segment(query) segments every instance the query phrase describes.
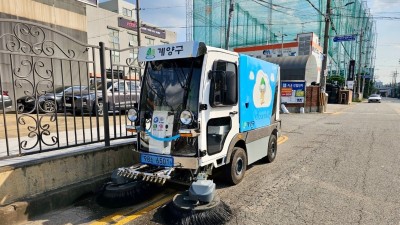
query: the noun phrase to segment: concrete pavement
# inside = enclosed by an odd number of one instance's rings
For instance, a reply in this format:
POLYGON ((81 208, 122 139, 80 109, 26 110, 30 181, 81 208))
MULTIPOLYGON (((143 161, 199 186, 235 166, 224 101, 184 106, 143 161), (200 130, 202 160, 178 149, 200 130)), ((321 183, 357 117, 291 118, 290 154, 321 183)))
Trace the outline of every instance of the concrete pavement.
MULTIPOLYGON (((37 216, 66 206, 72 203, 86 193, 91 193, 103 183, 109 176, 109 174, 103 170, 101 175, 93 176, 89 170, 95 169, 97 167, 103 167, 107 160, 104 161, 104 156, 99 157, 103 160, 97 161, 94 159, 88 161, 91 161, 90 166, 84 165, 89 162, 83 158, 92 156, 89 150, 84 154, 82 156, 82 161, 78 162, 72 162, 73 167, 64 167, 65 171, 61 172, 66 179, 65 174, 72 173, 75 169, 76 165, 84 166, 86 169, 80 169, 80 174, 86 175, 77 183, 69 185, 59 177, 58 180, 60 183, 64 182, 63 185, 42 194, 33 195, 25 201, 18 201, 2 207, 0 209, 0 218, 1 216, 0 224, 11 224, 15 222, 21 222, 28 221, 37 216)), ((304 120, 310 120, 311 123, 316 114, 321 114, 319 113, 312 113, 302 114, 295 113, 291 114, 281 114, 282 124, 283 130, 290 130, 301 125, 304 120)), ((345 105, 329 104, 325 113, 328 114, 341 113, 353 105, 345 105)), ((126 160, 118 164, 116 163, 108 167, 110 172, 113 168, 130 165, 131 161, 132 160, 126 160)), ((78 157, 75 153, 70 155, 61 157, 59 156, 52 156, 58 158, 59 157, 60 162, 78 157)), ((129 159, 129 147, 121 157, 129 159)), ((36 166, 42 167, 46 164, 46 160, 41 158, 42 163, 36 166)), ((0 182, 0 187, 5 184, 6 179, 3 178, 0 182)), ((32 180, 32 178, 24 177, 22 179, 32 180)), ((115 153, 115 149, 108 152, 111 153, 115 153)), ((56 178, 51 175, 50 176, 50 180, 56 178)), ((108 157, 117 157, 108 154, 108 157)), ((35 182, 27 182, 31 185, 35 182)), ((1 189, 0 189, 0 193, 4 193, 1 189)), ((51 170, 50 166, 47 170, 51 170)), ((8 166, 13 166, 10 163, 8 166)), ((0 169, 5 169, 2 166, 0 169)))

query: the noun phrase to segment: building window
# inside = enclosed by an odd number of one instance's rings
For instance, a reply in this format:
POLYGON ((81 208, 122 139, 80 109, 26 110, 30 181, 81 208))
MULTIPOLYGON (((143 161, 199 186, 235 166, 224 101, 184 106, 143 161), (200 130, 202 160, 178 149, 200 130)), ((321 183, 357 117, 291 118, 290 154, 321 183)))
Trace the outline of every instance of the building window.
POLYGON ((132 10, 130 10, 126 8, 122 8, 122 14, 127 17, 130 17, 131 19, 132 15, 132 10))
POLYGON ((159 41, 163 44, 169 44, 169 42, 165 41, 159 41))
MULTIPOLYGON (((120 49, 119 36, 119 31, 114 29, 108 29, 109 31, 109 43, 111 48, 114 49, 118 50, 120 49)), ((120 52, 116 51, 111 51, 111 53, 112 61, 115 63, 119 63, 120 61, 120 52)))
POLYGON ((129 34, 128 32, 128 35, 129 45, 133 46, 137 46, 138 44, 138 38, 136 34, 129 34))
POLYGON ((146 38, 146 44, 147 46, 151 46, 154 45, 154 39, 146 37, 145 40, 146 38))

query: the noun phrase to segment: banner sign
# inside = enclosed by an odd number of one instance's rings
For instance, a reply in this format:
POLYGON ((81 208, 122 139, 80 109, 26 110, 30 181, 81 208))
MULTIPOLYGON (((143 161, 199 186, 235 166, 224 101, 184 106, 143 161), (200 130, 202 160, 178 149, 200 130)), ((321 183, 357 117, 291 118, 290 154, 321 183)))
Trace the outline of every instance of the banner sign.
POLYGON ((355 64, 355 60, 350 60, 348 74, 347 81, 353 81, 354 79, 355 64))
MULTIPOLYGON (((161 38, 165 39, 166 38, 166 34, 165 30, 163 30, 153 27, 143 24, 142 24, 141 28, 141 32, 144 34, 146 34, 161 38)), ((118 26, 123 28, 135 31, 137 31, 137 22, 135 21, 128 20, 122 17, 119 17, 118 20, 118 26)))
POLYGON ((166 34, 165 30, 163 30, 153 27, 143 24, 141 27, 141 32, 145 34, 151 35, 157 37, 165 39, 166 38, 166 34))
POLYGON ((118 20, 118 26, 123 28, 131 30, 136 31, 137 27, 137 25, 136 21, 134 21, 128 20, 122 17, 119 17, 118 20))
POLYGON ((306 82, 304 81, 282 81, 281 84, 281 102, 284 103, 304 103, 305 101, 305 94, 306 82))
POLYGON ((342 36, 335 36, 333 40, 335 42, 349 41, 353 41, 356 40, 356 35, 346 35, 342 36))
POLYGON ((202 53, 200 46, 202 46, 205 44, 200 44, 200 42, 180 42, 182 43, 167 44, 163 45, 151 46, 144 46, 139 48, 139 52, 138 59, 139 62, 151 61, 162 60, 172 59, 183 58, 195 57, 202 53))

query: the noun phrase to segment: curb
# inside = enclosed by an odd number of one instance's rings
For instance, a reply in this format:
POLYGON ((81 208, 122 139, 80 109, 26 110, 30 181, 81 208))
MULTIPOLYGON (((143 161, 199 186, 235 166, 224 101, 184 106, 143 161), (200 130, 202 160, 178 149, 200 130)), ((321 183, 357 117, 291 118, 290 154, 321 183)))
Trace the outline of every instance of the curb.
POLYGON ((15 202, 6 206, 0 207, 0 225, 20 224, 28 221, 33 217, 47 213, 51 211, 56 210, 67 207, 74 203, 82 197, 88 194, 92 194, 96 193, 101 186, 110 178, 110 174, 106 174, 89 180, 64 187, 61 189, 56 190, 39 195, 22 202, 15 202))

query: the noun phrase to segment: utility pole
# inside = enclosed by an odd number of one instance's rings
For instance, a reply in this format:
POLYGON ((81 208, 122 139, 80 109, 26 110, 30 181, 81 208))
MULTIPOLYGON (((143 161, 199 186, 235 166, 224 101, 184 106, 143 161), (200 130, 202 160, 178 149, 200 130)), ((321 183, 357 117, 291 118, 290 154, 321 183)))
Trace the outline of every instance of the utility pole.
POLYGON ((360 39, 359 48, 359 61, 358 68, 357 85, 357 99, 361 99, 360 93, 361 81, 361 73, 362 51, 363 32, 361 29, 360 39))
POLYGON ((138 47, 141 46, 141 37, 140 22, 140 13, 139 13, 140 11, 139 0, 136 0, 136 9, 137 25, 137 35, 138 47))
POLYGON ((229 46, 230 26, 233 13, 234 9, 234 0, 230 0, 229 14, 228 21, 226 37, 225 44, 225 49, 228 50, 229 50, 229 46))
POLYGON ((325 18, 325 25, 324 38, 323 53, 323 57, 322 66, 320 74, 320 84, 321 92, 324 93, 325 93, 326 87, 326 76, 327 64, 328 54, 329 34, 330 16, 331 4, 331 0, 327 0, 327 4, 325 18))
POLYGON ((283 30, 283 26, 281 29, 281 57, 283 57, 283 41, 284 37, 283 30))

